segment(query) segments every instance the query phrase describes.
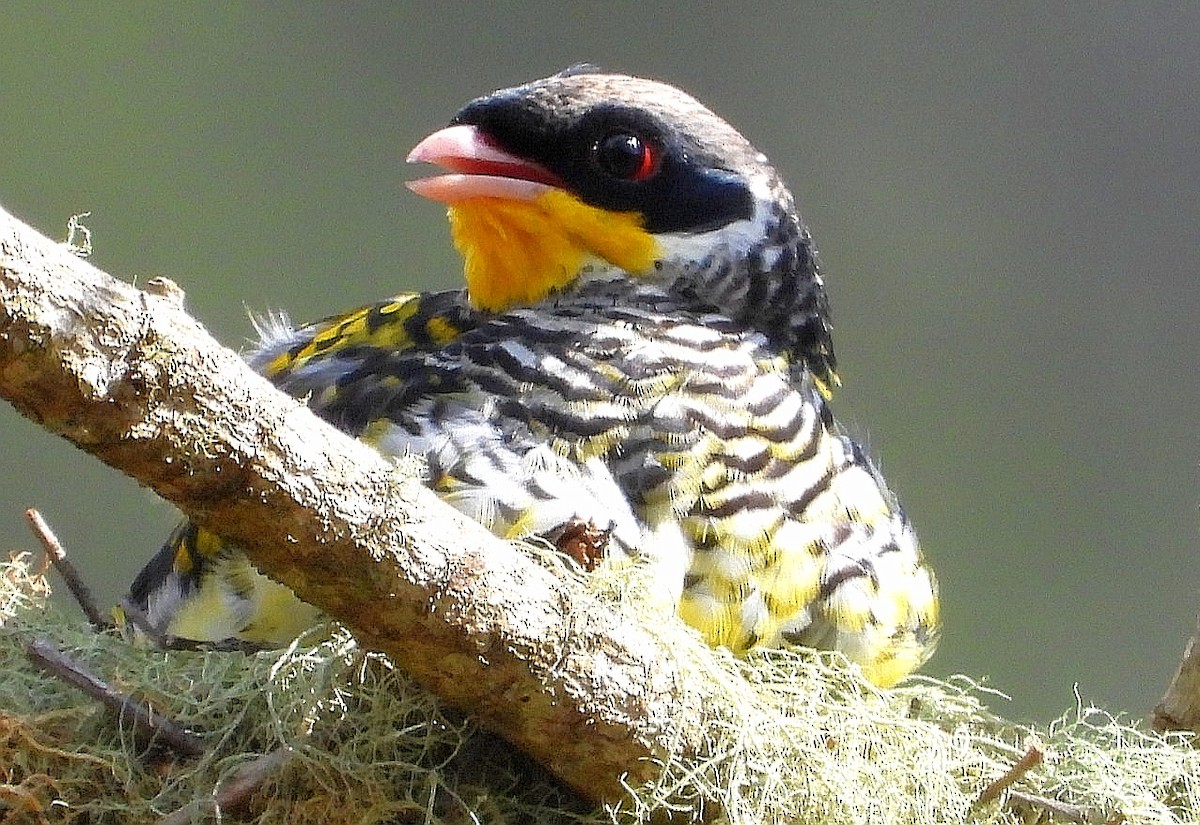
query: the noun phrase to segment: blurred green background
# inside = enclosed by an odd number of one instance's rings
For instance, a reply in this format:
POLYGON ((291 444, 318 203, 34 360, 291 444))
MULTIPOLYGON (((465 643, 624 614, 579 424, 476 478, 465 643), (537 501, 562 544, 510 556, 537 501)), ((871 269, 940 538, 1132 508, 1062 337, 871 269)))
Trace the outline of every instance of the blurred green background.
MULTIPOLYGON (((4 3, 0 8, 0 205, 59 239, 69 214, 91 209, 96 265, 133 282, 164 273, 186 289, 190 308, 227 344, 241 348, 252 333, 246 310, 285 309, 301 321, 407 289, 455 286, 459 269, 439 208, 404 191, 406 150, 473 96, 582 61, 667 79, 691 91, 740 128, 782 170, 818 240, 835 310, 836 342, 845 383, 834 410, 871 448, 913 518, 943 583, 945 637, 929 673, 970 673, 1013 695, 997 711, 1044 721, 1074 705, 1073 684, 1086 700, 1141 716, 1158 700, 1200 608, 1197 543, 1200 448, 1194 430, 1200 395, 1196 234, 1200 221, 1200 6, 951 4, 914 9, 785 3, 688 9, 682 5, 531 2, 508 4, 268 4, 4 3)), ((3 407, 0 412, 0 551, 31 546, 22 509, 40 506, 108 601, 115 598, 175 521, 167 504, 3 407)))

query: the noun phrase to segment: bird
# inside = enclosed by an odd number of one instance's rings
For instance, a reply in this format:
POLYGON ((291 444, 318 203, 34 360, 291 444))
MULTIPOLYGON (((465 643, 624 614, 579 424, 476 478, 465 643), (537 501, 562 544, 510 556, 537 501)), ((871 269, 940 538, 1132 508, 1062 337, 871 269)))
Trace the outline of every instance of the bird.
MULTIPOLYGON (((399 295, 303 326, 274 315, 259 323, 260 343, 246 358, 253 367, 327 421, 389 456, 417 455, 427 464, 427 484, 447 503, 506 539, 543 538, 588 570, 609 563, 646 564, 660 598, 709 643, 741 654, 754 648, 798 646, 840 651, 880 687, 894 684, 927 660, 939 636, 939 589, 909 520, 866 450, 832 416, 830 401, 839 384, 827 292, 811 234, 774 166, 743 135, 683 90, 665 83, 579 64, 551 76, 480 96, 414 147, 406 160, 435 167, 438 174, 407 182, 412 192, 444 205, 466 283, 460 289, 399 295)), ((283 586, 260 574, 238 548, 185 520, 131 584, 129 598, 159 630, 190 640, 284 645, 320 615, 283 586)))

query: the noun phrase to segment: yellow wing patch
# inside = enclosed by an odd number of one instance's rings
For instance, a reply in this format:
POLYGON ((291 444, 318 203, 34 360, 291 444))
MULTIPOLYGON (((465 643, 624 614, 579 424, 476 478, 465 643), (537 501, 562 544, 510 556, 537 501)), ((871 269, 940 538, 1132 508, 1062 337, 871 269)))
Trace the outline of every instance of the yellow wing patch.
POLYGON ((382 303, 365 306, 341 315, 331 317, 309 327, 313 332, 311 338, 275 357, 265 368, 266 377, 277 381, 287 373, 301 370, 311 362, 320 361, 349 347, 365 346, 380 350, 401 351, 417 345, 444 345, 462 334, 464 330, 455 319, 462 320, 458 315, 451 318, 452 308, 430 299, 442 295, 438 293, 406 293, 382 303))
POLYGON ((461 334, 461 330, 455 326, 445 318, 437 317, 433 317, 428 320, 425 326, 427 334, 431 340, 439 344, 444 344, 449 342, 461 334))

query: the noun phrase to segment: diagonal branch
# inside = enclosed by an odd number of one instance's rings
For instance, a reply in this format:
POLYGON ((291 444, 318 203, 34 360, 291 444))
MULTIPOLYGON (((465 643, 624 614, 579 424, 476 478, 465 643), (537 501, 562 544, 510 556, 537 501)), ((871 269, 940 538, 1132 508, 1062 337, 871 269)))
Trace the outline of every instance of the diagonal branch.
POLYGON ((171 294, 151 294, 115 280, 0 210, 0 393, 25 415, 171 500, 199 524, 243 546, 257 565, 351 628, 363 644, 382 651, 447 702, 472 713, 592 799, 614 799, 622 794, 622 778, 635 785, 652 777, 658 759, 701 749, 671 722, 712 705, 695 684, 686 691, 670 650, 650 633, 631 624, 450 509, 395 464, 319 420, 299 402, 280 393, 209 336, 171 294))

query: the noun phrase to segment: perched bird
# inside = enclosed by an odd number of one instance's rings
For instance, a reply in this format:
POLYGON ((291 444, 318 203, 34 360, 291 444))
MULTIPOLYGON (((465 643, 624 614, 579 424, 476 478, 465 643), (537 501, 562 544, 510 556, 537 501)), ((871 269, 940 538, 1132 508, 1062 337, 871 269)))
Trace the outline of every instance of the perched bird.
MULTIPOLYGON (((447 173, 408 184, 419 195, 447 204, 453 239, 465 261, 465 290, 403 295, 302 327, 268 322, 250 362, 284 391, 306 400, 318 415, 388 455, 417 454, 427 461, 429 485, 446 501, 505 538, 543 536, 588 567, 616 557, 652 565, 663 596, 711 643, 742 651, 757 645, 798 644, 844 651, 878 685, 891 685, 926 660, 938 635, 938 593, 911 526, 871 460, 834 422, 827 400, 837 383, 826 293, 810 236, 774 167, 743 136, 691 97, 670 85, 582 66, 476 99, 413 149, 407 160, 438 165, 447 173)), ((185 522, 133 583, 131 597, 162 629, 185 638, 283 643, 315 617, 285 588, 260 575, 237 549, 185 522)))

